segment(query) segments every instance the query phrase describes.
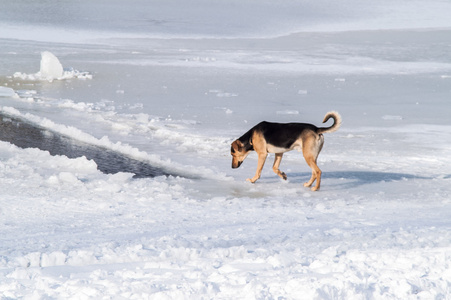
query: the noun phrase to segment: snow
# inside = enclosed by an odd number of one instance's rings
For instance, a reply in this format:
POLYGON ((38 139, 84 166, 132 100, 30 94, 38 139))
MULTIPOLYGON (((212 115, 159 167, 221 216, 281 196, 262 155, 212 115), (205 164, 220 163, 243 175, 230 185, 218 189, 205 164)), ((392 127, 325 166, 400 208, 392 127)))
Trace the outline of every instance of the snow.
POLYGON ((451 293, 451 133, 449 101, 451 94, 451 41, 450 4, 445 1, 343 1, 291 1, 282 5, 267 1, 195 2, 171 1, 139 1, 139 6, 100 0, 65 3, 64 10, 56 0, 38 4, 9 1, 0 9, 0 113, 3 118, 14 118, 52 132, 141 160, 179 175, 135 179, 131 173, 103 174, 93 160, 55 156, 35 148, 22 149, 0 140, 0 299, 369 299, 447 299, 451 293), (286 153, 280 166, 289 178, 284 182, 272 172, 270 156, 259 181, 252 185, 244 180, 256 172, 257 156, 252 153, 239 169, 231 170, 230 143, 260 121, 305 122, 320 125, 326 111, 339 111, 344 121, 339 131, 325 135, 325 144, 318 161, 323 174, 321 191, 313 192, 302 186, 311 172, 298 151, 286 153))

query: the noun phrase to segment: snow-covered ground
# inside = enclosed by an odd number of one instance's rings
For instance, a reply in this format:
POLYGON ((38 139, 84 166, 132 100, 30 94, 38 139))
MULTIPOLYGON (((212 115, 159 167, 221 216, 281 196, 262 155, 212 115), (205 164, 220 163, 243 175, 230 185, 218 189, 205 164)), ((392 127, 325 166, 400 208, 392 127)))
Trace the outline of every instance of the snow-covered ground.
POLYGON ((327 1, 288 1, 282 4, 271 1, 134 1, 133 6, 124 1, 38 1, 0 1, 0 113, 5 121, 19 118, 42 129, 121 153, 182 176, 134 179, 130 173, 103 174, 94 162, 82 157, 71 159, 36 149, 22 149, 0 140, 0 299, 400 299, 449 299, 451 295, 451 60, 451 4, 447 1, 327 1), (289 178, 283 182, 271 169, 273 156, 269 157, 261 179, 253 185, 244 181, 256 171, 256 154, 250 155, 239 169, 231 170, 230 143, 260 121, 321 123, 326 111, 339 110, 344 123, 338 132, 326 135, 319 163, 324 175, 320 192, 313 192, 302 186, 311 173, 299 152, 286 153, 280 167, 289 178))

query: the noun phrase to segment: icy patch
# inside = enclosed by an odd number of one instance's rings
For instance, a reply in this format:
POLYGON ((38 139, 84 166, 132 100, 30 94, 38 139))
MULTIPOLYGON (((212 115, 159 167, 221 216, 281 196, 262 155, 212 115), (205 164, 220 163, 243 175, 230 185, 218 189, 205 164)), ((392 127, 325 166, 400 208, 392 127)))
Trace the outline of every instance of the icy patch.
POLYGON ((235 93, 219 93, 218 92, 217 97, 226 97, 224 98, 232 97, 236 97, 239 95, 235 93))
POLYGON ((16 90, 17 95, 21 98, 32 98, 36 97, 37 93, 37 91, 35 90, 16 90))
POLYGON ((77 78, 78 79, 92 79, 92 75, 88 72, 83 72, 76 70, 72 68, 64 68, 56 56, 50 52, 45 51, 41 53, 40 71, 36 73, 32 74, 28 74, 19 72, 14 73, 13 78, 19 78, 25 80, 46 80, 50 82, 54 80, 61 80, 77 78))
POLYGON ((16 97, 17 95, 13 89, 11 88, 0 86, 0 97, 16 97))
POLYGON ((233 110, 230 109, 225 107, 216 107, 215 109, 223 110, 226 114, 233 114, 233 110))
POLYGON ((237 97, 238 95, 237 93, 225 92, 221 90, 217 90, 213 89, 214 90, 209 90, 209 93, 212 94, 216 94, 217 97, 224 98, 237 97))
POLYGON ((295 110, 284 110, 280 111, 275 112, 279 115, 298 115, 299 113, 299 111, 295 110))
POLYGON ((15 90, 11 88, 7 87, 0 86, 0 97, 10 98, 19 99, 26 102, 32 102, 37 98, 37 91, 35 90, 15 90))
POLYGON ((392 121, 399 121, 403 120, 403 117, 402 116, 394 115, 384 115, 382 118, 382 119, 392 121))

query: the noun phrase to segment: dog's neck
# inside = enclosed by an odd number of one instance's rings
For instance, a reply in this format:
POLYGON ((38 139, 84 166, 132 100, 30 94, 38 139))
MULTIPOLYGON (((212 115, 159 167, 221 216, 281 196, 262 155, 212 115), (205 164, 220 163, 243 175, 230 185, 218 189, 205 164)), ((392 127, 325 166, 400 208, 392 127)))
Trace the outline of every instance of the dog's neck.
POLYGON ((252 144, 252 135, 253 131, 251 130, 250 130, 247 132, 242 136, 238 139, 244 146, 245 150, 248 151, 254 150, 254 148, 252 144))

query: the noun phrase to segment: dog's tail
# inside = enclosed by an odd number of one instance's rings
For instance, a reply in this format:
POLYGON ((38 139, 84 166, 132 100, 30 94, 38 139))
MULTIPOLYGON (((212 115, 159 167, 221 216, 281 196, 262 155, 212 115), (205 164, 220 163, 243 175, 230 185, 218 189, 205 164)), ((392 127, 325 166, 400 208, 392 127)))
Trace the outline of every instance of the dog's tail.
POLYGON ((334 132, 338 130, 342 122, 342 119, 339 113, 335 111, 331 111, 326 114, 323 120, 323 123, 326 123, 331 117, 334 121, 334 123, 329 127, 324 127, 318 128, 317 133, 321 134, 323 133, 327 133, 334 132))

